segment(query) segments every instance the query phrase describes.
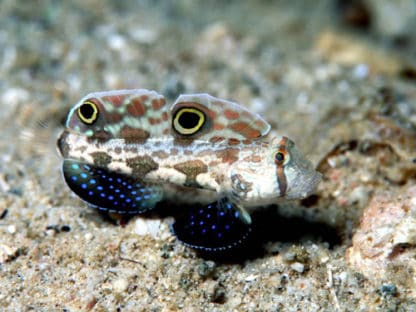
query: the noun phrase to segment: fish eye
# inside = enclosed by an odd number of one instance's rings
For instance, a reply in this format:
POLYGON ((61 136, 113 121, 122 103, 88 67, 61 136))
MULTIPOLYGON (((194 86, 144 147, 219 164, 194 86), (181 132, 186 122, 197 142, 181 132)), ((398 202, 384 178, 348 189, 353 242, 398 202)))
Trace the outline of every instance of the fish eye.
POLYGON ((81 104, 77 111, 77 114, 80 120, 84 123, 88 125, 92 124, 97 120, 98 116, 98 109, 96 104, 92 102, 87 100, 81 104))
POLYGON ((183 135, 192 135, 199 131, 203 126, 206 120, 205 114, 199 110, 195 108, 189 108, 185 107, 187 108, 182 108, 178 110, 174 116, 173 121, 173 126, 175 130, 179 133, 183 135))
POLYGON ((289 156, 287 152, 283 151, 279 151, 275 154, 274 159, 275 157, 275 163, 278 165, 284 165, 288 162, 290 157, 289 156))

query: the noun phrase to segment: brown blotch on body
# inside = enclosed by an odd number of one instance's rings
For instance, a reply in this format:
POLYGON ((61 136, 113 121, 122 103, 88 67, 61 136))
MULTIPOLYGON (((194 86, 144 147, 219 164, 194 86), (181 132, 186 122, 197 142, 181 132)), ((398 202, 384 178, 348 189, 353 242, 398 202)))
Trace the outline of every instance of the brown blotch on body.
POLYGON ((130 103, 127 106, 127 112, 131 115, 137 117, 139 117, 145 114, 146 112, 146 108, 145 104, 144 104, 147 99, 147 96, 143 96, 139 97, 138 99, 138 97, 131 99, 130 103), (144 97, 146 98, 144 99, 143 97, 144 97))
POLYGON ((150 172, 158 169, 158 165, 150 156, 146 155, 142 156, 137 156, 126 160, 126 165, 132 169, 132 174, 138 178, 142 178, 150 172))
POLYGON ((165 105, 166 102, 164 98, 160 98, 156 99, 153 99, 151 103, 152 103, 152 106, 153 110, 158 110, 165 105))
POLYGON ((85 145, 82 145, 80 146, 76 148, 75 147, 75 151, 82 153, 83 153, 89 148, 85 145))
POLYGON ((230 138, 229 140, 228 138, 228 144, 231 145, 236 145, 240 144, 240 140, 234 138, 230 138))
POLYGON ((187 161, 174 165, 173 168, 182 173, 186 175, 185 187, 186 186, 199 186, 199 185, 196 180, 196 178, 199 174, 208 172, 208 167, 205 163, 200 160, 189 160, 191 161, 187 161))
POLYGON ((112 159, 112 157, 106 153, 104 152, 93 152, 89 154, 93 159, 94 165, 105 168, 111 163, 112 159))
POLYGON ((198 152, 196 156, 198 157, 202 157, 209 156, 213 155, 214 151, 210 150, 203 150, 199 152, 198 152))
POLYGON ((148 119, 150 124, 150 125, 154 125, 159 124, 161 123, 161 119, 159 118, 148 117, 150 118, 148 119))
POLYGON ((238 160, 239 158, 239 150, 234 148, 228 148, 230 149, 219 150, 214 152, 217 157, 220 158, 223 163, 226 163, 231 164, 238 160))
POLYGON ((123 115, 116 112, 111 112, 113 113, 106 113, 105 115, 105 119, 107 123, 116 123, 120 122, 123 118, 124 117, 123 115))
POLYGON ((123 95, 108 95, 110 96, 105 96, 101 97, 101 101, 109 103, 114 106, 117 107, 119 107, 123 105, 125 98, 125 96, 123 95))
POLYGON ((152 152, 152 156, 162 159, 165 159, 169 157, 169 154, 164 151, 160 150, 158 151, 156 151, 152 152))
POLYGON ((216 174, 214 178, 214 179, 218 185, 222 185, 225 180, 225 176, 222 174, 216 174))
POLYGON ((120 131, 120 137, 124 139, 127 144, 130 143, 143 143, 147 140, 150 135, 148 131, 138 128, 133 128, 126 126, 124 126, 120 131))
POLYGON ((108 132, 104 130, 97 130, 95 131, 94 131, 93 135, 87 138, 88 142, 91 142, 95 140, 102 142, 104 142, 110 140, 113 136, 108 132))
POLYGON ((116 154, 121 154, 122 152, 122 148, 120 147, 116 147, 115 146, 114 151, 116 154))
POLYGON ((249 162, 257 163, 261 162, 261 157, 257 155, 250 155, 252 156, 248 156, 243 159, 244 161, 249 162))
POLYGON ((183 146, 185 147, 190 145, 192 144, 194 140, 185 138, 175 138, 174 140, 174 144, 176 145, 183 146))
POLYGON ((230 125, 229 128, 238 133, 242 135, 246 138, 251 139, 257 138, 261 136, 261 134, 259 130, 253 128, 248 124, 244 122, 237 122, 230 125))
POLYGON ((215 143, 223 141, 225 138, 220 136, 214 136, 208 140, 212 143, 215 143))
POLYGON ((225 109, 224 112, 223 111, 225 117, 230 120, 238 119, 240 116, 241 115, 237 112, 229 109, 225 109))
POLYGON ((161 116, 161 118, 163 121, 167 121, 168 119, 168 113, 167 112, 163 112, 161 116))
POLYGON ((223 124, 219 123, 214 123, 213 126, 213 130, 219 131, 224 129, 225 127, 223 124))

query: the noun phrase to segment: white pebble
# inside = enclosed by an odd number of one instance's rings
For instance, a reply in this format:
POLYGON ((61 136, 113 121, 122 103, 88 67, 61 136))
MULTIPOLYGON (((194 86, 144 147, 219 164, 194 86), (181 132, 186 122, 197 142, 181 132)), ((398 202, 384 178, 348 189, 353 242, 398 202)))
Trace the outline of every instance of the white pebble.
POLYGON ((16 226, 14 225, 10 225, 7 227, 7 231, 11 234, 14 234, 16 231, 16 226))
POLYGON ((291 267, 291 269, 299 273, 303 273, 304 271, 304 265, 302 263, 296 262, 294 263, 292 263, 290 267, 291 267))
POLYGON ((163 239, 171 235, 166 235, 166 234, 165 228, 166 230, 166 225, 159 220, 152 220, 140 218, 138 218, 135 223, 134 232, 138 235, 142 236, 144 235, 148 235, 155 239, 163 239))
POLYGON ((123 278, 121 278, 114 281, 112 287, 115 292, 120 293, 125 292, 128 288, 129 285, 127 280, 123 278))

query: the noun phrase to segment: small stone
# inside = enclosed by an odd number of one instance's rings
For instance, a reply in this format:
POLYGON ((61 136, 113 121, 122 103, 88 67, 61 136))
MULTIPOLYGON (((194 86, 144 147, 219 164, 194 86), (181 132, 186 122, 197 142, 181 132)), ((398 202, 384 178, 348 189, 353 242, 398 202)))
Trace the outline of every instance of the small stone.
POLYGON ((161 220, 152 220, 140 218, 138 218, 135 223, 134 231, 137 235, 141 236, 148 235, 155 239, 164 239, 166 235, 162 235, 164 234, 164 224, 162 224, 161 220))
POLYGON ((226 299, 226 292, 225 288, 221 285, 219 284, 214 287, 213 295, 212 293, 211 300, 212 302, 221 304, 225 303, 226 299))
POLYGON ((91 233, 86 233, 84 236, 85 240, 89 241, 93 239, 93 234, 91 233))
POLYGON ((383 296, 395 296, 397 293, 397 289, 396 285, 392 284, 383 284, 380 288, 380 290, 383 296))
POLYGON ((128 288, 129 284, 127 280, 128 279, 121 278, 116 280, 113 283, 113 290, 118 293, 120 293, 125 292, 128 288))
POLYGON ((9 245, 1 244, 0 245, 0 264, 6 263, 7 262, 15 258, 17 254, 18 250, 17 248, 8 246, 9 245))
POLYGON ((216 265, 214 261, 202 261, 198 266, 197 271, 200 276, 204 278, 210 277, 214 275, 216 267, 216 265))
POLYGON ((251 282, 255 280, 258 276, 253 274, 250 275, 245 278, 245 282, 251 282))
POLYGON ((16 226, 14 225, 10 225, 7 227, 7 231, 11 234, 14 234, 16 231, 16 226))
POLYGON ((290 264, 291 269, 299 273, 303 273, 304 272, 304 268, 305 268, 304 264, 297 262, 290 264))
POLYGON ((124 49, 126 47, 127 43, 125 37, 122 36, 118 34, 112 34, 114 35, 110 35, 107 40, 107 43, 110 48, 110 49, 119 51, 124 49))
POLYGON ((397 193, 393 191, 388 191, 376 193, 369 202, 366 207, 363 214, 360 225, 352 239, 352 245, 347 252, 347 260, 352 267, 362 273, 366 276, 376 280, 383 280, 390 270, 391 267, 398 266, 405 266, 407 271, 412 271, 416 270, 416 261, 414 257, 414 247, 416 244, 416 207, 411 203, 416 196, 416 188, 414 185, 402 189, 397 193))

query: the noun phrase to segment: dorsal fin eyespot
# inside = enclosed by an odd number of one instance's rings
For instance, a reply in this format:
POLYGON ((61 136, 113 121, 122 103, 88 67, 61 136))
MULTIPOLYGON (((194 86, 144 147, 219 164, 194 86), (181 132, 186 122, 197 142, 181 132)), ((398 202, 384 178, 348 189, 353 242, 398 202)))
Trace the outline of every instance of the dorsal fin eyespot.
MULTIPOLYGON (((177 113, 184 109, 194 109, 203 113, 206 117, 205 124, 201 126, 198 130, 191 134, 191 138, 195 138, 208 141, 213 137, 217 137, 221 135, 225 139, 235 139, 240 141, 248 139, 258 139, 268 134, 270 126, 263 118, 256 114, 251 113, 243 107, 236 103, 213 97, 207 94, 189 94, 179 96, 171 108, 171 112, 173 120, 177 113), (216 131, 208 131, 213 129, 216 131)), ((175 123, 171 129, 173 135, 177 137, 186 136, 178 132, 175 128, 175 123)))

